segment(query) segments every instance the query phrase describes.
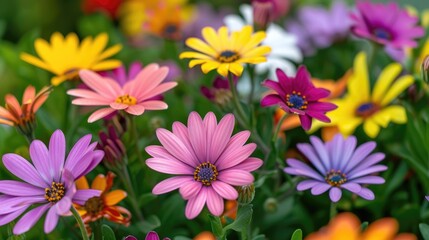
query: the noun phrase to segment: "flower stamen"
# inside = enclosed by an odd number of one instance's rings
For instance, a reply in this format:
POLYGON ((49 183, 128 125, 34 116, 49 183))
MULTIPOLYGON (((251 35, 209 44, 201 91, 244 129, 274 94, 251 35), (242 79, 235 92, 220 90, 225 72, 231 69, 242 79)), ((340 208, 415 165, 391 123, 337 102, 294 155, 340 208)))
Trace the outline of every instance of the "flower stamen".
POLYGON ((116 103, 120 103, 125 104, 131 106, 131 105, 135 105, 137 103, 137 99, 135 97, 128 95, 130 94, 126 94, 122 96, 117 97, 115 101, 116 103))
POLYGON ((302 95, 301 92, 299 92, 293 91, 292 94, 287 94, 286 97, 286 103, 289 107, 301 110, 303 110, 307 109, 308 101, 306 100, 306 96, 302 95))
POLYGON ((197 181, 202 182, 202 184, 206 186, 210 186, 213 181, 216 181, 218 174, 218 172, 216 166, 208 162, 206 162, 199 165, 194 172, 194 179, 197 181))
POLYGON ((370 116, 379 111, 380 107, 376 104, 371 102, 367 102, 359 105, 355 112, 356 115, 363 118, 366 118, 370 116))
POLYGON ((226 50, 222 52, 221 52, 217 59, 219 62, 224 63, 230 63, 238 60, 241 57, 234 51, 226 50))
POLYGON ((332 186, 338 187, 343 184, 347 181, 347 179, 346 175, 339 170, 332 170, 328 172, 325 178, 326 182, 332 186))
POLYGON ((52 203, 55 203, 59 201, 64 197, 65 193, 65 188, 63 183, 52 182, 51 187, 49 188, 45 188, 45 199, 52 203))
POLYGON ((99 214, 104 208, 104 201, 99 197, 92 197, 86 201, 84 207, 88 214, 92 216, 95 216, 99 214))

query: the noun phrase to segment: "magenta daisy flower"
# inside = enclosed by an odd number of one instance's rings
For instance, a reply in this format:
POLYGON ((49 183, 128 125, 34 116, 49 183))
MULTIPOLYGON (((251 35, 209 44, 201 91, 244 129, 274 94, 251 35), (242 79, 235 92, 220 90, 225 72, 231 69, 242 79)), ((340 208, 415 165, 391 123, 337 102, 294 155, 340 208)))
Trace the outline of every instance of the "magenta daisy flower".
POLYGON ((178 188, 181 195, 187 202, 185 214, 188 219, 192 219, 199 215, 205 204, 213 215, 220 216, 224 209, 224 199, 232 200, 237 199, 238 194, 234 186, 242 186, 250 184, 255 180, 250 172, 259 168, 263 164, 262 160, 250 156, 257 147, 254 143, 245 144, 250 135, 250 131, 242 131, 231 137, 234 127, 235 120, 233 114, 228 114, 222 118, 218 125, 215 115, 210 111, 203 119, 194 111, 189 115, 187 127, 178 121, 174 123, 172 132, 165 129, 157 129, 156 134, 162 146, 150 146, 145 149, 153 157, 145 161, 147 165, 154 170, 162 173, 178 175, 162 181, 153 188, 152 193, 157 195, 169 192, 178 188))
POLYGON ((31 206, 35 206, 21 217, 14 227, 13 234, 21 234, 31 229, 47 210, 44 228, 45 233, 49 233, 56 227, 59 217, 63 215, 68 215, 72 206, 72 202, 82 205, 91 197, 98 196, 101 192, 97 190, 88 189, 86 190, 76 190, 74 181, 85 175, 97 166, 104 156, 103 152, 95 149, 97 142, 91 144, 91 135, 86 135, 77 142, 71 150, 66 159, 66 148, 65 137, 61 131, 57 130, 51 136, 48 149, 40 140, 34 140, 31 144, 29 150, 30 156, 33 164, 19 155, 10 153, 3 156, 3 164, 9 171, 24 182, 12 180, 0 180, 0 199, 0 225, 4 225, 16 219, 31 206))
POLYGON ((262 107, 268 106, 277 105, 288 113, 298 114, 303 128, 305 130, 310 130, 312 123, 312 117, 323 122, 330 122, 330 119, 326 116, 326 112, 331 111, 337 108, 337 106, 331 103, 318 101, 330 95, 330 91, 322 88, 316 88, 311 81, 311 77, 305 66, 300 66, 298 70, 295 78, 287 76, 282 70, 278 69, 276 71, 278 82, 267 80, 262 83, 265 87, 271 88, 276 93, 272 93, 262 98, 261 103, 262 107))
POLYGON ((368 1, 358 1, 357 6, 357 12, 350 15, 353 21, 352 31, 356 36, 369 39, 383 45, 399 48, 408 47, 417 47, 417 42, 413 39, 424 36, 424 29, 420 26, 415 25, 419 22, 418 17, 410 15, 406 10, 400 8, 398 4, 393 2, 387 3, 372 3, 368 1))
POLYGON ((104 108, 97 110, 89 117, 88 122, 93 122, 102 118, 118 110, 123 110, 128 113, 134 115, 141 115, 147 110, 162 110, 168 107, 166 103, 152 98, 171 89, 178 84, 175 82, 163 82, 168 73, 168 67, 160 67, 156 64, 150 64, 141 70, 132 81, 128 81, 122 86, 117 82, 107 77, 103 77, 96 73, 88 70, 81 70, 79 74, 82 80, 91 90, 81 89, 71 89, 67 93, 78 98, 71 102, 76 105, 89 106, 104 106, 104 108))
POLYGON ((386 181, 382 177, 372 175, 375 173, 387 170, 386 166, 377 164, 386 156, 382 153, 371 153, 376 147, 376 142, 368 142, 363 144, 356 148, 357 141, 355 136, 351 136, 344 140, 341 134, 337 134, 332 141, 324 143, 318 138, 314 136, 309 137, 312 144, 303 143, 296 145, 302 154, 308 158, 314 168, 309 166, 303 162, 295 159, 287 159, 288 166, 283 170, 289 174, 305 177, 310 179, 304 180, 297 185, 297 191, 303 191, 311 188, 312 195, 319 195, 329 190, 329 195, 332 202, 338 202, 342 195, 342 188, 356 194, 367 200, 373 200, 375 197, 373 192, 361 184, 382 184, 386 181))

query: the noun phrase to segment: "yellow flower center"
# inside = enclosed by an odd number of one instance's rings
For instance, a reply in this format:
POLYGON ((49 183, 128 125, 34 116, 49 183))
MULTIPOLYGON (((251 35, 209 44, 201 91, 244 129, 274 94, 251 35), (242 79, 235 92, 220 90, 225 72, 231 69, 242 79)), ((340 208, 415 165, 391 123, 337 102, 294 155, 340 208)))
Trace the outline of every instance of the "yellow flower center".
POLYGON ((293 91, 292 94, 287 94, 286 97, 286 103, 289 107, 301 110, 303 110, 307 109, 307 105, 308 103, 306 100, 306 96, 304 96, 299 92, 293 91))
POLYGON ((210 183, 214 181, 217 179, 218 173, 216 166, 208 162, 207 162, 199 165, 196 169, 194 173, 194 179, 197 181, 202 182, 203 185, 208 186, 212 184, 210 183))
POLYGON ((99 197, 92 197, 86 201, 84 207, 88 214, 92 216, 98 215, 103 209, 104 207, 104 201, 99 197))
POLYGON ((370 102, 365 102, 367 103, 360 104, 357 109, 356 108, 355 114, 360 117, 365 118, 372 116, 372 115, 380 110, 380 106, 378 104, 370 102))
POLYGON ((130 94, 125 94, 125 95, 118 97, 115 101, 115 102, 124 104, 128 105, 132 106, 130 105, 135 105, 137 103, 137 99, 136 98, 129 95, 130 94))
POLYGON ((336 170, 330 170, 332 171, 328 172, 325 178, 326 182, 332 186, 338 187, 347 181, 346 175, 339 170, 335 171, 336 170))
POLYGON ((65 188, 63 183, 52 182, 51 187, 49 188, 45 188, 45 199, 52 203, 55 203, 59 201, 64 197, 65 193, 65 188))
POLYGON ((241 57, 234 51, 226 50, 222 52, 221 52, 217 59, 219 62, 224 63, 230 63, 238 60, 241 57))

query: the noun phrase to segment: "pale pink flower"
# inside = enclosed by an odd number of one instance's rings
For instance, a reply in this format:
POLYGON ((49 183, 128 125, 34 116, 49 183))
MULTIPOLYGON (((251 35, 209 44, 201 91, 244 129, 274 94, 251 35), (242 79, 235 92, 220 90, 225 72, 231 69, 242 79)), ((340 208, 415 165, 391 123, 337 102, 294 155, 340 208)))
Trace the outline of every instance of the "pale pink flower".
POLYGON ((82 80, 90 89, 74 89, 67 91, 68 94, 77 97, 71 104, 86 106, 107 106, 92 113, 87 122, 93 122, 102 118, 118 110, 123 110, 128 113, 134 115, 141 115, 147 110, 160 110, 167 109, 168 105, 164 101, 150 99, 155 96, 165 92, 176 86, 176 82, 163 82, 168 73, 168 67, 161 67, 157 64, 150 64, 141 70, 133 80, 129 81, 123 86, 114 80, 108 77, 103 77, 93 71, 87 70, 81 70, 79 74, 82 80))
POLYGON ((161 128, 157 129, 156 134, 162 146, 148 146, 145 150, 153 157, 145 161, 150 168, 162 173, 178 175, 162 181, 153 188, 152 193, 158 195, 178 189, 183 198, 188 201, 186 207, 185 214, 188 219, 192 219, 199 215, 205 204, 213 215, 220 216, 224 210, 224 199, 232 200, 237 199, 238 193, 233 186, 242 186, 251 184, 255 179, 250 172, 259 168, 263 162, 259 158, 249 157, 257 147, 254 143, 245 144, 250 135, 250 131, 242 131, 231 137, 234 128, 235 120, 233 115, 229 114, 223 117, 218 124, 215 116, 211 111, 202 119, 195 111, 189 115, 187 127, 179 122, 174 122, 172 132, 161 128))

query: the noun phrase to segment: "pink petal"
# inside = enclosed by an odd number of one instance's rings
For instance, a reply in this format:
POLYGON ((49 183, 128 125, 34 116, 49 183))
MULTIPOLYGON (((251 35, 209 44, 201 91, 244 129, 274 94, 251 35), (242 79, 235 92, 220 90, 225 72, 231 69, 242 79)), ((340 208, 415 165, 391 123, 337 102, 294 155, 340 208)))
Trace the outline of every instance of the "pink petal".
POLYGON ((149 99, 153 97, 161 94, 177 86, 177 82, 168 82, 166 83, 160 84, 160 85, 156 87, 151 91, 145 94, 146 95, 140 95, 142 96, 138 99, 149 99))
POLYGON ((234 200, 238 198, 238 193, 236 189, 230 185, 223 182, 219 180, 212 182, 212 186, 215 191, 223 198, 229 200, 234 200))
POLYGON ((166 193, 174 190, 191 181, 194 181, 193 177, 189 176, 176 176, 164 180, 160 182, 156 185, 155 186, 152 191, 153 194, 158 195, 166 193))
POLYGON ((220 216, 223 213, 224 209, 224 201, 221 197, 217 192, 213 190, 213 188, 208 187, 207 190, 207 206, 209 210, 212 214, 216 216, 220 216))
POLYGON ((44 225, 44 232, 47 234, 53 231, 55 228, 58 222, 59 216, 56 212, 55 208, 51 207, 53 208, 50 208, 46 216, 45 222, 44 225))
POLYGON ((221 155, 217 160, 216 163, 221 163, 229 160, 225 157, 227 157, 232 154, 231 153, 237 151, 235 150, 243 146, 250 136, 250 131, 242 131, 238 133, 231 137, 231 139, 229 140, 225 149, 221 155))
POLYGON ((252 143, 245 145, 236 149, 233 151, 225 151, 222 155, 222 160, 218 161, 217 166, 219 171, 221 170, 230 168, 240 164, 241 163, 249 157, 255 150, 257 146, 256 144, 252 143))
MULTIPOLYGON (((230 139, 232 133, 234 128, 235 120, 235 119, 233 114, 227 114, 227 115, 223 117, 220 121, 218 125, 215 129, 210 129, 210 131, 213 131, 213 134, 211 138, 210 144, 208 147, 209 160, 213 162, 216 162, 221 153, 223 152, 230 139)), ((209 130, 208 128, 207 131, 209 131, 209 130)))
POLYGON ((92 123, 112 113, 116 111, 115 109, 109 108, 103 108, 98 110, 97 110, 93 113, 90 116, 88 120, 89 123, 92 123))
POLYGON ((136 79, 136 87, 135 89, 131 89, 131 93, 141 99, 142 98, 148 93, 151 93, 155 88, 161 84, 161 83, 166 77, 168 73, 168 68, 166 67, 162 67, 158 69, 149 74, 144 76, 140 75, 140 73, 137 77, 142 76, 139 80, 139 78, 136 79))
POLYGON ((138 116, 143 114, 145 110, 144 106, 143 106, 139 104, 135 105, 130 106, 124 110, 127 112, 127 113, 138 116))
POLYGON ((51 167, 53 171, 55 181, 59 181, 61 171, 63 168, 65 160, 65 151, 66 146, 65 137, 62 131, 60 130, 56 130, 52 135, 50 139, 49 146, 49 152, 51 163, 51 167))
POLYGON ((219 171, 218 179, 228 184, 236 186, 242 186, 251 184, 254 180, 254 179, 253 175, 246 171, 234 169, 227 169, 229 170, 224 170, 220 172, 219 171))
POLYGON ((193 112, 189 115, 187 127, 188 126, 189 139, 195 152, 198 159, 201 163, 206 162, 208 161, 206 148, 207 144, 206 130, 199 114, 195 112, 193 112))
POLYGON ((230 169, 238 169, 250 172, 254 171, 261 167, 263 165, 263 161, 262 160, 258 158, 251 157, 242 162, 240 164, 233 167, 230 169))
POLYGON ((213 140, 213 136, 215 133, 217 125, 217 120, 215 114, 212 112, 208 112, 205 116, 203 120, 203 124, 204 124, 206 130, 207 140, 207 145, 209 157, 209 161, 212 162, 216 161, 212 155, 211 152, 213 151, 211 148, 213 140))
POLYGON ((50 206, 50 204, 47 204, 40 206, 33 209, 29 211, 18 221, 14 227, 13 232, 15 235, 19 235, 26 232, 31 229, 46 211, 50 206))
POLYGON ((12 154, 10 153, 8 154, 3 155, 3 163, 8 170, 13 174, 26 182, 39 187, 44 188, 51 186, 47 184, 41 177, 34 167, 27 160, 16 154, 12 154))
POLYGON ((160 142, 169 153, 179 159, 183 162, 188 162, 189 165, 193 165, 198 166, 199 162, 196 158, 192 148, 188 148, 187 144, 185 145, 176 135, 165 129, 158 128, 156 131, 156 134, 160 142))
POLYGON ((196 197, 189 199, 187 205, 186 204, 185 214, 186 218, 191 219, 197 217, 202 210, 205 204, 207 197, 207 188, 201 188, 200 192, 196 195, 196 197))
POLYGON ((168 106, 165 102, 156 100, 151 100, 153 101, 147 101, 140 103, 146 108, 144 109, 151 110, 163 110, 168 108, 168 106))
POLYGON ((180 140, 183 145, 187 150, 188 148, 187 154, 188 152, 190 156, 185 161, 189 161, 190 165, 194 166, 198 166, 200 164, 198 159, 193 149, 189 139, 189 136, 187 127, 183 124, 179 122, 174 122, 172 128, 174 136, 175 137, 180 140))
POLYGON ((200 191, 203 185, 201 182, 198 182, 194 180, 194 181, 187 182, 187 183, 182 185, 179 190, 180 193, 183 199, 188 200, 195 197, 200 191))
POLYGON ((114 99, 113 96, 109 98, 106 98, 99 94, 93 91, 85 89, 72 89, 67 91, 67 94, 77 97, 82 98, 96 99, 100 99, 109 100, 114 99))
MULTIPOLYGON (((153 146, 149 146, 145 149, 148 154, 155 158, 170 159, 174 160, 181 161, 185 164, 189 165, 190 167, 194 168, 194 165, 191 165, 187 162, 183 162, 182 160, 175 157, 167 151, 164 147, 160 146, 152 145, 153 146)), ((196 166, 200 165, 197 162, 196 166)))
POLYGON ((307 115, 299 115, 300 120, 301 122, 302 128, 306 131, 308 131, 311 127, 312 122, 310 117, 307 115))
POLYGON ((85 106, 106 106, 110 104, 111 100, 100 99, 86 98, 79 98, 72 100, 72 104, 76 105, 85 106))
POLYGON ((152 169, 162 173, 172 174, 176 174, 193 175, 195 169, 191 168, 190 166, 183 163, 183 162, 172 159, 152 158, 150 158, 146 160, 146 164, 152 169))
POLYGON ((112 108, 116 110, 121 110, 125 109, 129 107, 129 105, 121 103, 116 102, 112 102, 108 105, 112 108))
POLYGON ((88 70, 80 70, 79 74, 82 80, 87 86, 106 98, 110 99, 113 95, 115 97, 121 95, 121 88, 117 82, 109 78, 105 77, 104 78, 92 71, 88 70))

